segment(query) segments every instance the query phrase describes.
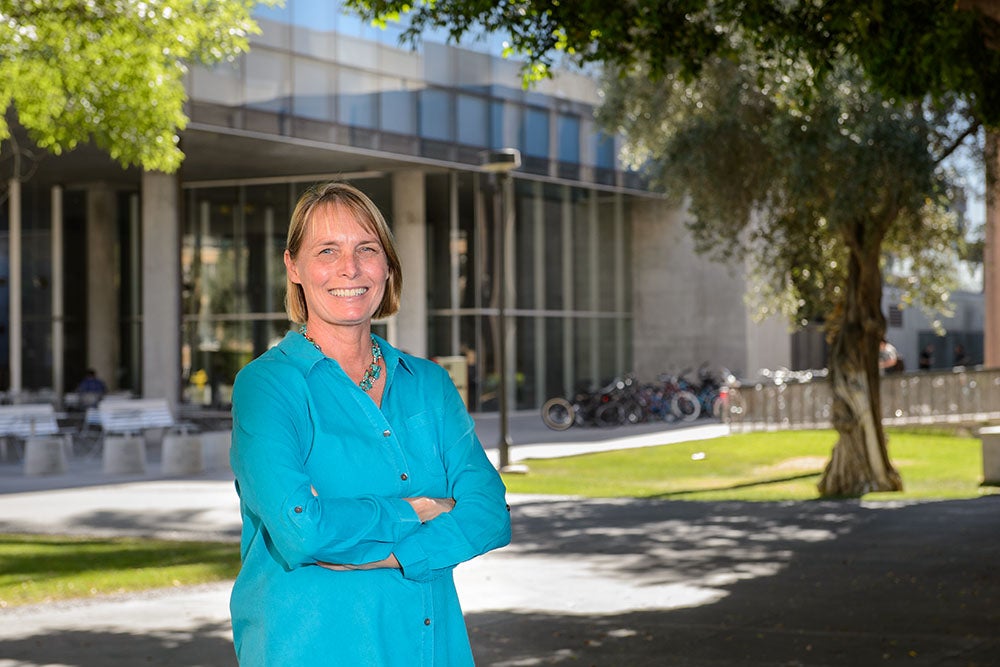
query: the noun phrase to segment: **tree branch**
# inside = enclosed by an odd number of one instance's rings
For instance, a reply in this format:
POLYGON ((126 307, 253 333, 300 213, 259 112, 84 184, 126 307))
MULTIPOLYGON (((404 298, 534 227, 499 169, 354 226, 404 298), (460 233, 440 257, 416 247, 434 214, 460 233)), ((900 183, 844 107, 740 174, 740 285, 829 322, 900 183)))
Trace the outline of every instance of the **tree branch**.
POLYGON ((982 124, 978 119, 975 119, 951 144, 947 146, 945 151, 934 160, 934 164, 938 165, 946 159, 970 136, 976 133, 982 124))

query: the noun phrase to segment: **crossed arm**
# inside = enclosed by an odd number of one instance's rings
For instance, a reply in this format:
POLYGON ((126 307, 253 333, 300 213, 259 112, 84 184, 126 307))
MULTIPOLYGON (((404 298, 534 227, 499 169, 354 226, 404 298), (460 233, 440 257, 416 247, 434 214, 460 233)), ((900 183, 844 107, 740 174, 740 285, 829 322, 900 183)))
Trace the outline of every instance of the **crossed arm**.
MULTIPOLYGON (((422 524, 426 523, 443 514, 451 511, 455 506, 455 499, 449 498, 414 497, 416 498, 405 498, 417 514, 422 524)), ((338 564, 318 561, 317 564, 328 569, 338 571, 380 569, 378 568, 402 569, 394 554, 390 554, 387 558, 376 561, 358 565, 344 564, 338 564)), ((312 494, 317 495, 314 488, 312 494)))

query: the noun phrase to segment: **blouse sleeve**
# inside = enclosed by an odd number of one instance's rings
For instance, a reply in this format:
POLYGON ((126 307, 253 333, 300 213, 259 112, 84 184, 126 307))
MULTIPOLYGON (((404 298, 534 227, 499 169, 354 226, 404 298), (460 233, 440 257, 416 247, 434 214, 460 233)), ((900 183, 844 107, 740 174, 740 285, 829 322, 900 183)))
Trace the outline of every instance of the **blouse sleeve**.
POLYGON ((415 580, 433 579, 441 569, 449 569, 460 563, 511 542, 511 527, 509 509, 505 497, 506 489, 498 473, 487 457, 475 432, 473 421, 448 375, 442 370, 442 393, 444 397, 442 454, 446 470, 450 496, 457 502, 452 510, 420 526, 417 530, 401 539, 393 551, 402 568, 404 577, 415 580))
POLYGON ((279 558, 286 569, 320 562, 370 562, 380 560, 392 553, 395 544, 421 525, 413 508, 404 499, 367 496, 352 498, 320 498, 313 495, 311 482, 303 463, 313 433, 305 385, 250 365, 237 375, 233 395, 233 430, 231 462, 244 510, 259 518, 271 546, 269 550, 279 558))

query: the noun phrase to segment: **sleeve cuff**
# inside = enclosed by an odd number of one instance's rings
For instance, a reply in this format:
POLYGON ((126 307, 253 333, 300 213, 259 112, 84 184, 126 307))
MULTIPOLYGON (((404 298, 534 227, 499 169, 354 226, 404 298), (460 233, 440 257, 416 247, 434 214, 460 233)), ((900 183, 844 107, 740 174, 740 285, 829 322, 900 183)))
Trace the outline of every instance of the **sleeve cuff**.
POLYGON ((427 555, 416 540, 405 539, 397 544, 393 552, 400 565, 404 578, 416 581, 426 581, 432 578, 427 555))

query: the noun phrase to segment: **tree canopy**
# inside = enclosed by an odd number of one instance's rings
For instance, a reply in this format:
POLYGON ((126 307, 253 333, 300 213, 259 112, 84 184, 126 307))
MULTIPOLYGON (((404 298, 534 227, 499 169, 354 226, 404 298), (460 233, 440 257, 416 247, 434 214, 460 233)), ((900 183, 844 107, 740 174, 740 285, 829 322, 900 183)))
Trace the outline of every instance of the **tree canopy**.
POLYGON ((251 16, 254 0, 0 0, 0 109, 0 141, 11 139, 11 121, 14 117, 38 146, 57 154, 91 141, 124 166, 136 165, 148 170, 176 171, 183 158, 177 133, 186 126, 184 76, 189 62, 211 63, 233 59, 248 48, 248 36, 259 30, 251 16))
POLYGON ((968 125, 945 120, 960 115, 960 105, 901 104, 883 96, 845 61, 823 79, 807 108, 794 96, 798 86, 794 72, 810 79, 808 66, 770 68, 765 59, 735 62, 717 57, 705 64, 698 79, 689 80, 677 72, 652 80, 641 67, 624 74, 612 69, 603 81, 604 103, 598 111, 599 122, 627 137, 623 156, 632 167, 646 173, 655 188, 687 204, 694 221, 690 226, 699 251, 724 261, 750 261, 755 284, 751 293, 763 316, 779 311, 796 324, 828 319, 843 303, 850 243, 872 244, 886 255, 906 262, 907 274, 897 284, 907 300, 918 300, 931 310, 944 310, 953 282, 955 252, 961 242, 953 215, 947 212, 956 190, 952 174, 940 166, 968 125))
POLYGON ((709 57, 733 54, 732 35, 738 33, 752 39, 759 51, 805 57, 820 73, 842 54, 852 54, 871 80, 887 94, 913 98, 951 93, 961 94, 985 123, 1000 126, 1000 52, 1000 14, 993 0, 844 0, 829 2, 766 0, 650 0, 610 3, 600 0, 376 0, 347 0, 346 4, 371 20, 392 20, 406 14, 407 28, 402 37, 415 43, 426 29, 444 29, 455 42, 486 31, 506 35, 509 53, 525 58, 528 78, 540 76, 563 54, 577 61, 629 66, 640 62, 655 77, 679 64, 686 75, 696 74, 709 57))

